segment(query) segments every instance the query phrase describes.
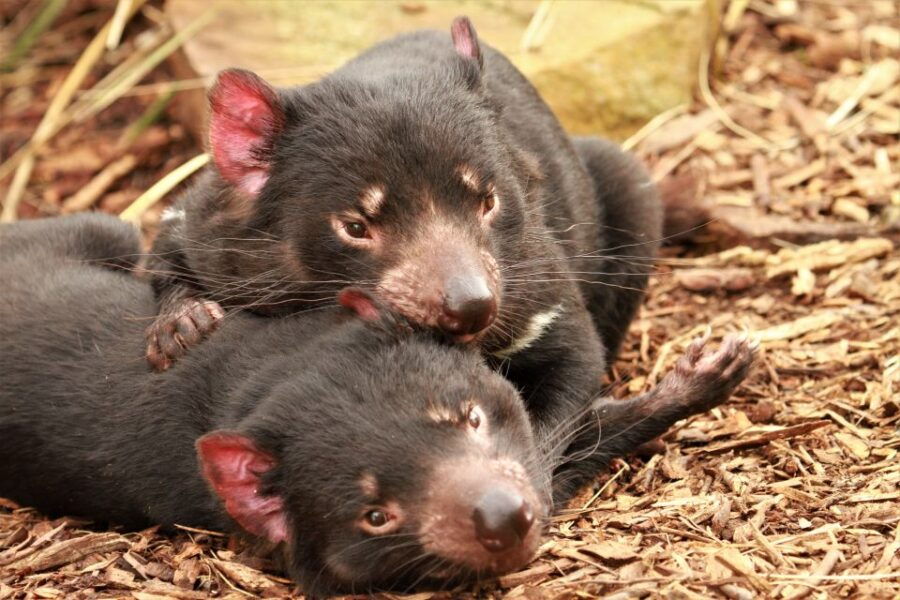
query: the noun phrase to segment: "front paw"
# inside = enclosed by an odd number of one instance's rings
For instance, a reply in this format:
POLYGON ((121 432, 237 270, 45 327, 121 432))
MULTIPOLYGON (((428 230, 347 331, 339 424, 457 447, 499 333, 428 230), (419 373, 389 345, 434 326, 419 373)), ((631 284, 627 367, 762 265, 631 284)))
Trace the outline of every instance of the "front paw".
POLYGON ((696 412, 707 410, 727 400, 736 387, 745 379, 756 356, 759 344, 745 336, 728 335, 716 351, 706 348, 708 337, 696 339, 688 347, 684 355, 676 363, 673 370, 660 382, 658 393, 696 412))
POLYGON ((224 316, 224 311, 217 302, 187 298, 173 305, 167 310, 159 315, 146 332, 148 345, 146 355, 148 361, 156 371, 165 371, 190 348, 198 344, 213 331, 217 328, 224 316))

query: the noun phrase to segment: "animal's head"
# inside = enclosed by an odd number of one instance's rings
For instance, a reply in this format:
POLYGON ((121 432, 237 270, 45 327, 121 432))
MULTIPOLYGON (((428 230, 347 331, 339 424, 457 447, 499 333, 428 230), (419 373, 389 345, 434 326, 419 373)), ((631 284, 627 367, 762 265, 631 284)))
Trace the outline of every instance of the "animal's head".
POLYGON ((519 175, 529 161, 512 152, 496 126, 501 113, 484 94, 484 63, 477 37, 467 18, 454 20, 450 38, 422 34, 386 44, 407 44, 406 60, 360 58, 335 74, 301 89, 277 91, 251 72, 232 70, 221 73, 211 92, 210 146, 216 168, 232 189, 226 201, 256 229, 268 230, 284 242, 283 256, 294 279, 307 282, 357 282, 377 292, 392 308, 418 323, 439 330, 461 343, 475 339, 493 323, 503 298, 499 265, 524 236, 523 193, 519 175))
MULTIPOLYGON (((197 441, 201 471, 233 520, 249 533, 286 545, 290 573, 309 594, 405 588, 424 582, 445 584, 462 579, 490 576, 524 566, 535 553, 549 506, 549 474, 536 454, 531 428, 520 397, 508 382, 482 364, 476 352, 465 348, 444 346, 422 336, 398 333, 366 324, 348 323, 334 343, 317 351, 317 357, 301 365, 285 364, 283 379, 273 382, 255 411, 236 431, 215 431, 197 441)), ((342 295, 342 302, 366 320, 378 320, 378 307, 357 291, 342 295)))

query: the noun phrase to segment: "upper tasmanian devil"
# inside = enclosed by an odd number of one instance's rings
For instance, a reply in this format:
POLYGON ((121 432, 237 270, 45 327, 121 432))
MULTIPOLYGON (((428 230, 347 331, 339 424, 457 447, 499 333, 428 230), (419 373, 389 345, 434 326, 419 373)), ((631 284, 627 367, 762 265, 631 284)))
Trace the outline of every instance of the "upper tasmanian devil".
POLYGON ((210 92, 209 144, 214 163, 176 206, 168 211, 148 264, 161 305, 159 318, 149 330, 148 358, 158 368, 165 368, 214 327, 227 307, 241 307, 263 314, 286 314, 329 303, 339 287, 353 283, 375 291, 392 309, 459 342, 477 342, 489 358, 522 390, 539 436, 546 439, 579 414, 599 392, 599 378, 616 349, 641 298, 660 229, 660 211, 653 186, 637 163, 602 139, 570 139, 534 89, 504 56, 479 42, 468 18, 454 20, 450 35, 429 31, 411 33, 379 44, 320 81, 298 88, 275 89, 249 71, 223 71, 210 92))

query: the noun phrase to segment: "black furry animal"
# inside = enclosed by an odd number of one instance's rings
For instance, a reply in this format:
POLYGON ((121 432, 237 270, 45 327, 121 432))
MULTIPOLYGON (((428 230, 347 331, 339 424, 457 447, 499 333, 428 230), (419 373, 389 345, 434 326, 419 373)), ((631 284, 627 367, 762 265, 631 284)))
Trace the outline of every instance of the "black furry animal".
MULTIPOLYGON (((447 346, 384 315, 368 295, 349 289, 339 295, 347 310, 309 311, 288 320, 232 314, 211 338, 163 374, 153 374, 144 361, 144 326, 155 310, 151 289, 128 273, 138 249, 135 232, 121 221, 96 214, 0 226, 0 364, 7 365, 0 386, 0 495, 54 514, 73 514, 131 527, 181 524, 217 529, 238 528, 270 542, 284 542, 286 569, 308 594, 404 587, 426 580, 439 585, 470 577, 483 577, 525 565, 539 544, 544 519, 551 511, 552 448, 535 443, 524 406, 512 386, 485 365, 472 347, 447 346)), ((753 356, 752 345, 732 337, 716 352, 707 352, 699 339, 653 392, 628 400, 599 399, 572 441, 579 454, 565 457, 584 474, 661 433, 676 421, 724 401, 746 373, 753 356)))
POLYGON ((460 343, 472 343, 519 388, 528 405, 539 439, 563 438, 564 428, 600 393, 600 380, 642 298, 660 230, 660 210, 654 187, 641 167, 612 144, 595 138, 570 139, 532 86, 503 55, 480 44, 468 19, 458 18, 448 34, 426 31, 403 35, 373 47, 321 81, 299 88, 275 89, 249 71, 223 71, 210 92, 210 148, 214 163, 168 213, 147 266, 160 302, 160 317, 149 331, 148 357, 159 370, 167 367, 217 325, 226 309, 239 307, 264 315, 290 314, 328 304, 341 286, 356 285, 374 291, 391 309, 460 343))
POLYGON ((439 572, 438 581, 489 575, 523 566, 535 552, 549 505, 549 475, 536 453, 528 417, 513 387, 484 364, 476 351, 451 347, 392 326, 364 294, 344 292, 344 302, 364 318, 338 308, 284 320, 235 315, 207 342, 162 375, 150 372, 144 358, 144 330, 156 307, 150 287, 126 271, 109 269, 139 251, 132 227, 107 216, 92 215, 0 226, 0 360, 6 366, 0 385, 0 495, 54 514, 73 514, 131 527, 184 524, 222 530, 236 526, 271 543, 285 542, 288 573, 310 594, 368 590, 380 586, 406 586, 439 572))

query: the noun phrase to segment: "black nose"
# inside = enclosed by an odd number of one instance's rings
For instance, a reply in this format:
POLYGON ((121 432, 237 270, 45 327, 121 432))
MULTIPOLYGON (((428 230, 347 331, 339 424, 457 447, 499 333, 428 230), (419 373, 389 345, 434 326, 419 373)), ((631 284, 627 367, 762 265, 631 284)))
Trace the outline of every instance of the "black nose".
POLYGON ((473 519, 478 540, 486 549, 492 552, 498 552, 506 550, 520 543, 525 537, 533 524, 534 518, 533 512, 530 506, 519 494, 501 489, 493 489, 482 496, 475 507, 473 514, 473 519))
POLYGON ((443 313, 438 320, 439 328, 446 333, 459 336, 477 333, 485 329, 493 322, 496 311, 496 302, 484 277, 476 276, 474 277, 452 277, 446 284, 444 291, 443 313))

